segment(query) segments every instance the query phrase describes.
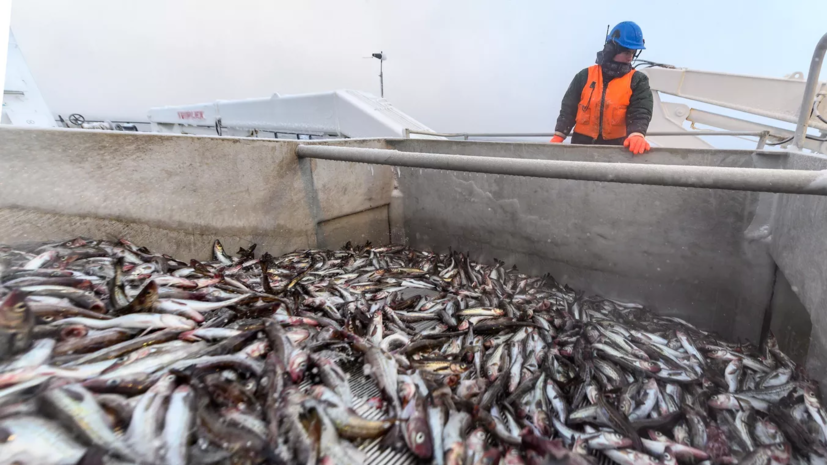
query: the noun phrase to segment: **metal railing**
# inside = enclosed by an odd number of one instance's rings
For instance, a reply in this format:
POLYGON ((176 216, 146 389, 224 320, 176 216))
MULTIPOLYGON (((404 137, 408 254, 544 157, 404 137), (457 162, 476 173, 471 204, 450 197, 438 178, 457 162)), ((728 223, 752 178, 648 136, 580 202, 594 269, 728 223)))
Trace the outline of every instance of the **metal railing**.
MULTIPOLYGON (((768 131, 726 131, 701 130, 697 131, 662 131, 648 132, 647 136, 715 136, 747 136, 758 137, 757 149, 763 149, 766 144, 768 137, 774 137, 780 139, 784 139, 780 136, 774 136, 768 131)), ((410 138, 411 134, 425 135, 437 137, 454 138, 463 138, 466 142, 470 138, 520 138, 543 137, 550 137, 554 136, 554 132, 548 133, 544 132, 540 133, 439 133, 406 129, 405 134, 405 138, 410 138)))
POLYGON ((825 33, 819 41, 814 51, 809 70, 806 85, 793 142, 795 147, 801 150, 809 125, 809 121, 813 113, 813 109, 816 92, 819 81, 819 76, 825 56, 827 52, 827 33, 825 33))
POLYGON ((819 171, 727 167, 594 162, 508 158, 432 153, 405 152, 393 150, 314 145, 298 145, 297 157, 396 166, 530 177, 665 186, 816 195, 827 195, 827 172, 819 171))

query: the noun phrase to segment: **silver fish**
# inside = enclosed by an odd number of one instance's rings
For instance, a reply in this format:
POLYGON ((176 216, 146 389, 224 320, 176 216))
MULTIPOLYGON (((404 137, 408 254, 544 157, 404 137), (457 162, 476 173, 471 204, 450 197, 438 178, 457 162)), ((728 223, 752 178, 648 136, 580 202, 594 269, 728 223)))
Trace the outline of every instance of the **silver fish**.
POLYGON ((47 390, 42 397, 54 415, 71 425, 74 431, 78 433, 91 443, 100 447, 127 460, 135 460, 138 456, 108 425, 105 413, 95 400, 92 394, 80 385, 72 384, 47 390))

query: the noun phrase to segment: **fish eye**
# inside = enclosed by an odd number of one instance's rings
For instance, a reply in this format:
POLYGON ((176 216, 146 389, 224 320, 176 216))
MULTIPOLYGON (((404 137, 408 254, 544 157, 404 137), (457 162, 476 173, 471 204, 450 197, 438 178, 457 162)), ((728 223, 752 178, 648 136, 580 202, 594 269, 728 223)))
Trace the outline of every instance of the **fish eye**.
POLYGON ((113 386, 118 384, 118 380, 116 379, 111 379, 107 381, 106 380, 106 385, 109 386, 113 386))
POLYGON ((425 434, 421 432, 420 432, 415 435, 415 442, 418 444, 420 444, 424 442, 425 438, 425 434))
POLYGON ((126 356, 121 356, 123 357, 119 357, 115 360, 116 362, 117 363, 124 362, 128 359, 127 358, 126 356))
POLYGON ((174 375, 168 375, 166 378, 167 381, 174 381, 176 378, 176 376, 174 375))
POLYGON ((16 313, 20 313, 25 311, 25 304, 22 302, 16 304, 12 307, 12 311, 16 313))
POLYGON ((483 439, 485 438, 485 433, 482 431, 478 431, 476 435, 477 435, 478 438, 483 439))
POLYGON ((782 443, 777 443, 775 446, 776 449, 781 450, 785 450, 785 445, 782 443))
POLYGON ((53 316, 43 316, 41 319, 44 321, 49 322, 53 320, 54 319, 53 316))

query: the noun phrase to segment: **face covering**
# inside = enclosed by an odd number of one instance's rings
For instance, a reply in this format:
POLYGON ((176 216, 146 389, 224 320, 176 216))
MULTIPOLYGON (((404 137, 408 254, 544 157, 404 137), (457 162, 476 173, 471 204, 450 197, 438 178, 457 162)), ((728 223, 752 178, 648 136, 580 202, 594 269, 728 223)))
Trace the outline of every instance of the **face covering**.
POLYGON ((601 65, 603 74, 606 78, 611 79, 625 75, 633 69, 630 63, 621 63, 613 61, 613 59, 620 51, 621 47, 613 41, 608 41, 604 46, 603 50, 597 53, 596 63, 601 65))

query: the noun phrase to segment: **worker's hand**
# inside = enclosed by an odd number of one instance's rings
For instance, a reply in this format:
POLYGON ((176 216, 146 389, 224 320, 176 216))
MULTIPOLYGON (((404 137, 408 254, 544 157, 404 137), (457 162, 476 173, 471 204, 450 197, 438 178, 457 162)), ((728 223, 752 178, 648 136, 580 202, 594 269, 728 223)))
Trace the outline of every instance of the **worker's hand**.
POLYGON ((559 135, 555 135, 551 138, 550 143, 562 143, 565 139, 565 138, 559 135))
POLYGON ((638 133, 631 133, 624 142, 624 147, 628 148, 634 155, 639 155, 650 150, 650 145, 642 134, 638 133))

